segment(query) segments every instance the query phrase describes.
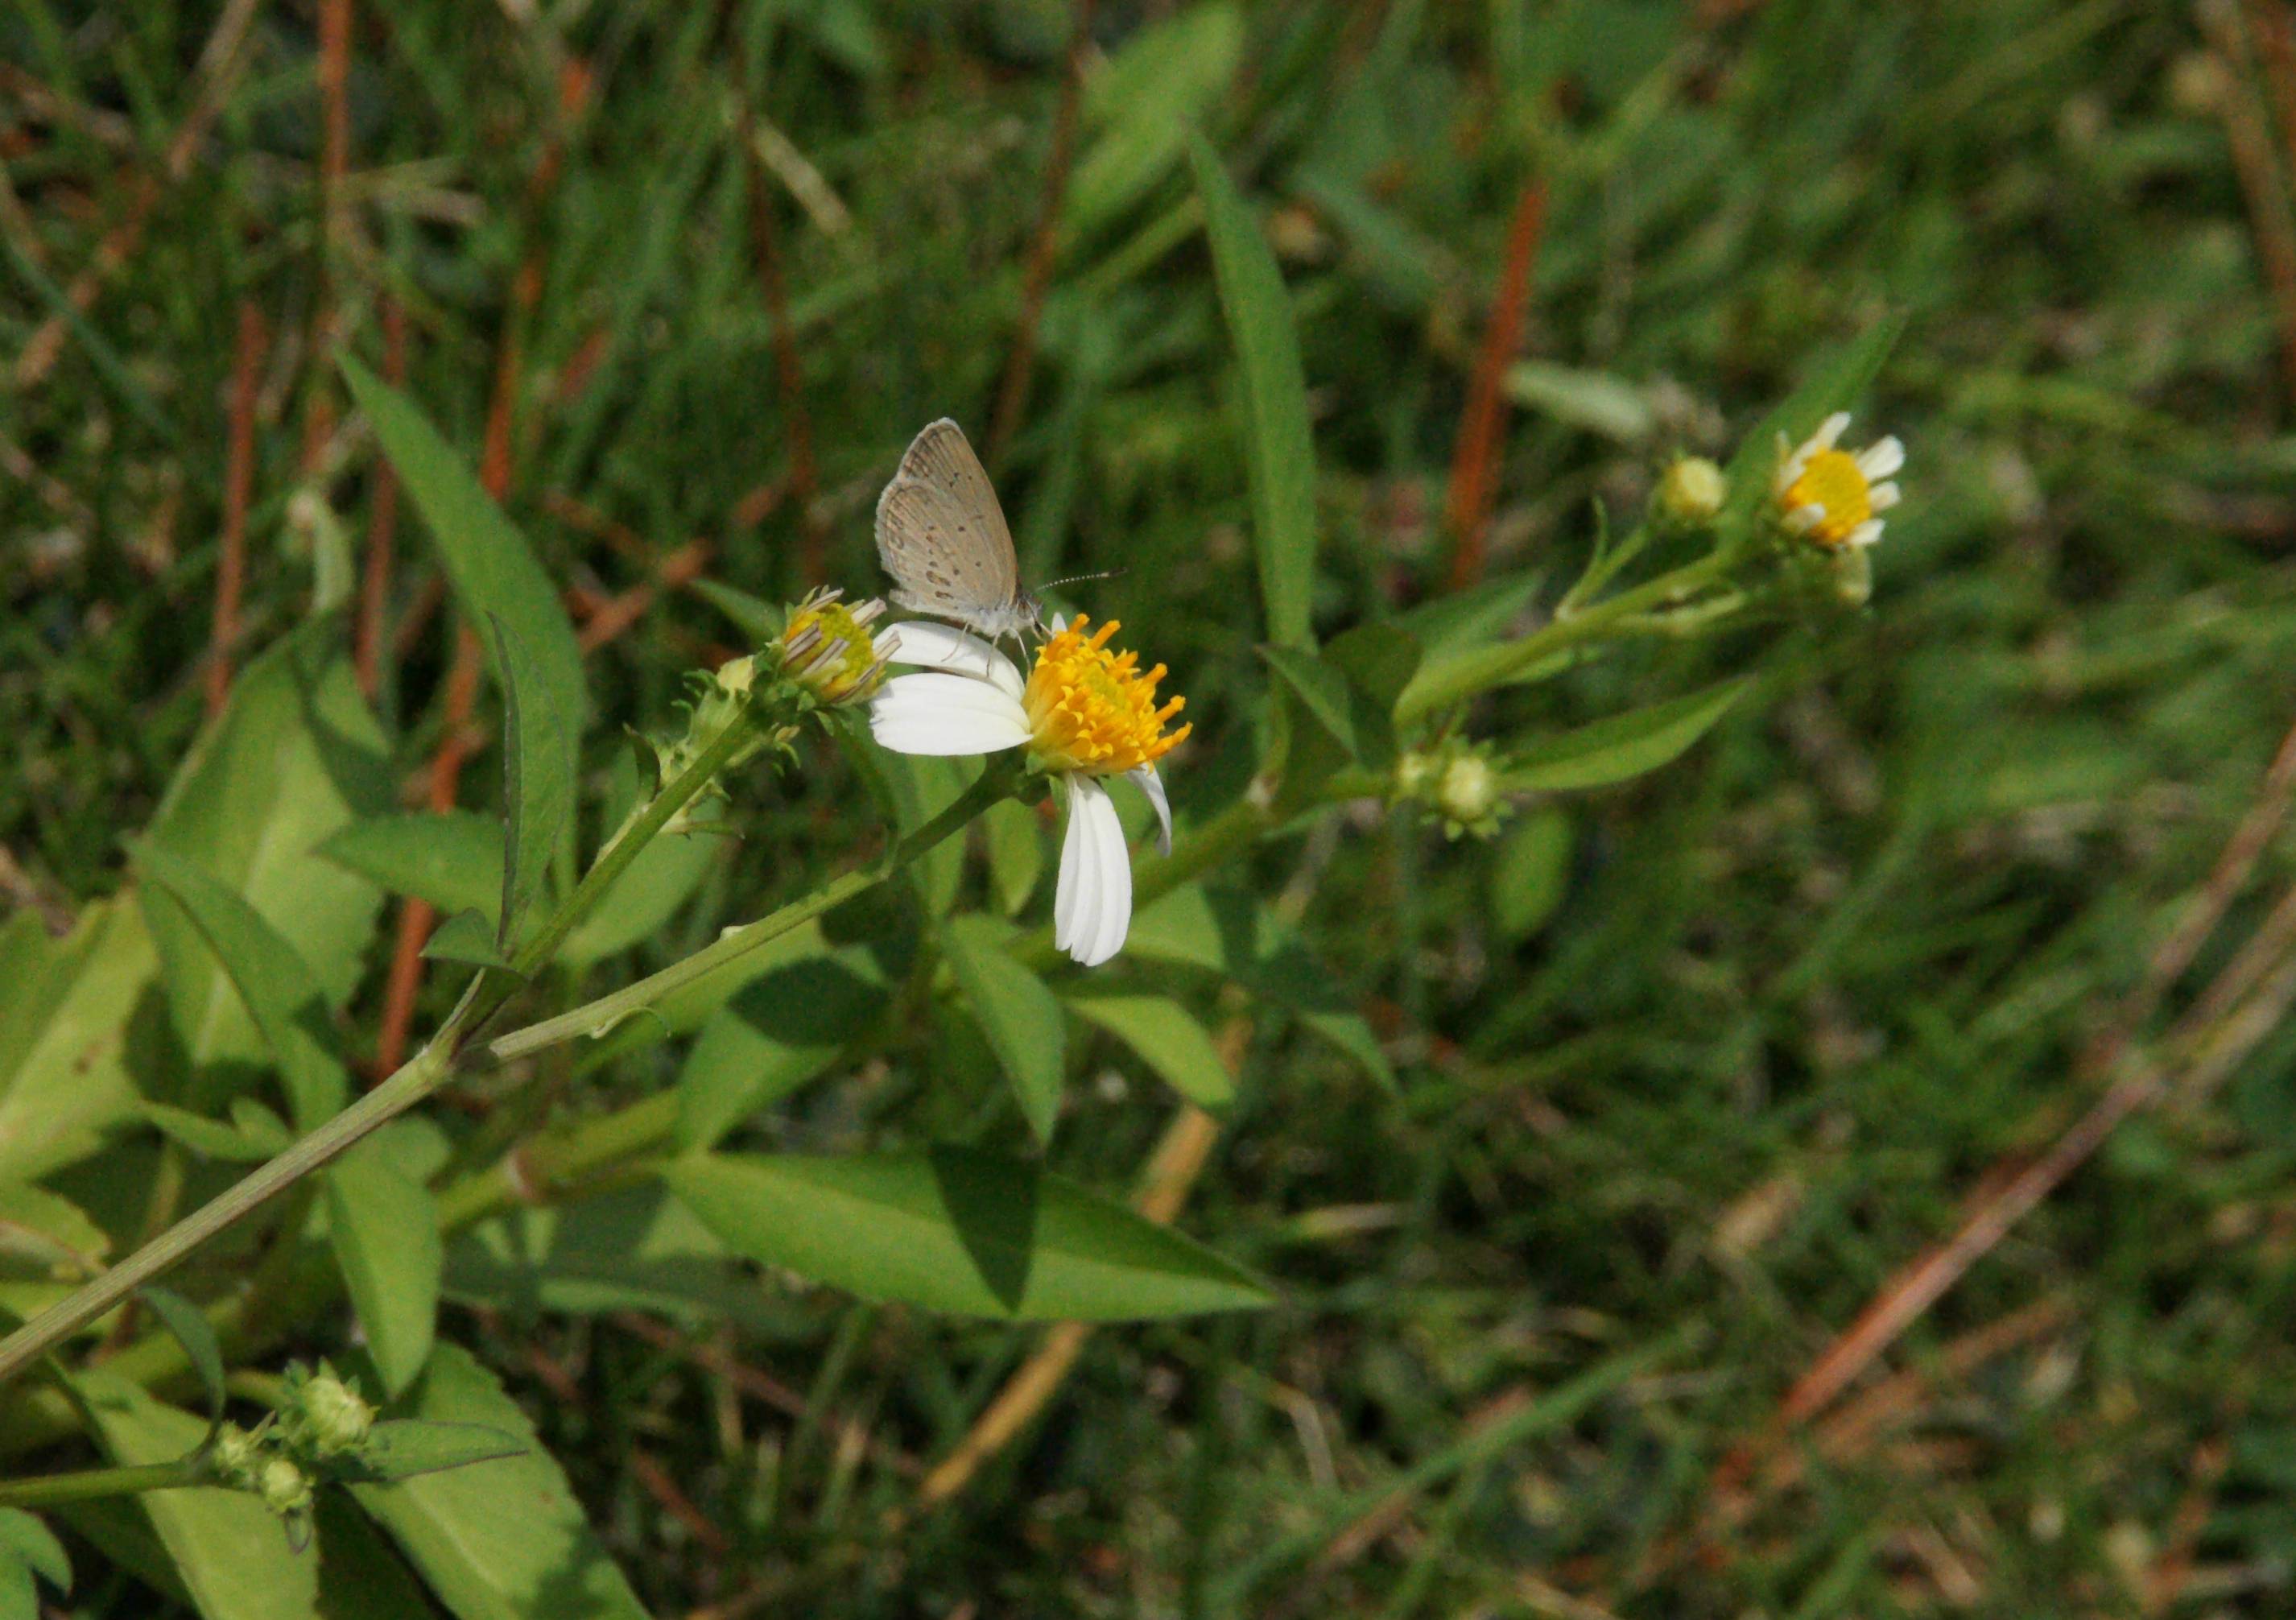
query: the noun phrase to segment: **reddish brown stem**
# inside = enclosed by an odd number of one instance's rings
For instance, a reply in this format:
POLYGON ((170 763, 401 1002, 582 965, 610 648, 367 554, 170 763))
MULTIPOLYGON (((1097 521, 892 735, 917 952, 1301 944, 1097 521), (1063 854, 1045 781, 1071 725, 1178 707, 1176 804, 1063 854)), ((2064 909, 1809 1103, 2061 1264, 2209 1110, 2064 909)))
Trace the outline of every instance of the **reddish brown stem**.
POLYGON ((242 299, 239 306, 228 411, 227 461, 209 654, 205 675, 206 704, 210 717, 222 710, 231 680, 233 652, 238 639, 245 569, 246 522, 252 482, 258 373, 266 340, 265 323, 254 300, 242 299))
POLYGON ((1043 306, 1057 259, 1060 218, 1072 162, 1076 132, 1079 119, 1084 71, 1091 43, 1094 0, 1075 0, 1070 45, 1054 119, 1036 230, 1025 270, 1019 325, 999 390, 988 441, 988 456, 991 467, 1001 467, 1024 409, 1032 378, 1043 306))
POLYGON ((1522 185, 1510 226, 1505 269, 1476 362, 1450 473, 1445 514, 1454 539, 1450 579, 1455 589, 1480 580, 1485 563, 1485 542, 1496 482, 1496 464, 1505 413, 1503 381, 1521 339, 1531 275, 1543 227, 1546 201, 1545 184, 1534 177, 1522 185))

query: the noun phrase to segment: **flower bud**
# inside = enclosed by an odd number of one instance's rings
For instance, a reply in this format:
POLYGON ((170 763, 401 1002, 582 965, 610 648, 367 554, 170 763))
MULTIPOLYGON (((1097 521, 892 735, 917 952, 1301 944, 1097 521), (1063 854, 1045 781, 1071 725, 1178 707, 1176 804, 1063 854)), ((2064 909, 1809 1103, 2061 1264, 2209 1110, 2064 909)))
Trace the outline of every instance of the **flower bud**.
POLYGON ((792 612, 783 633, 774 647, 781 673, 802 686, 825 706, 865 700, 881 685, 895 638, 889 635, 881 645, 867 628, 886 611, 882 600, 871 598, 849 608, 840 602, 840 591, 826 588, 812 593, 792 612))
POLYGON ((212 1466, 217 1480, 239 1488, 254 1489, 257 1484, 257 1472, 263 1450, 259 1438, 234 1423, 226 1422, 218 1428, 211 1451, 212 1466))
POLYGON ((285 1517, 308 1511, 313 1501, 313 1490, 310 1479, 296 1463, 283 1456, 273 1458, 262 1466, 256 1488, 266 1507, 275 1513, 285 1517))
POLYGON ((375 1421, 375 1411, 353 1387, 324 1369, 300 1389, 299 1436, 315 1457, 323 1459, 352 1451, 363 1443, 375 1421))
POLYGON ((1483 838, 1496 831, 1499 823, 1500 784, 1489 761, 1482 753, 1471 750, 1456 754, 1445 766, 1435 793, 1435 806, 1444 819, 1447 835, 1456 838, 1464 831, 1483 838))
POLYGON ((1659 513, 1667 522, 1683 527, 1695 527, 1710 522, 1719 513, 1727 495, 1727 484, 1721 467, 1706 457, 1680 457, 1669 466, 1661 477, 1655 498, 1659 513))

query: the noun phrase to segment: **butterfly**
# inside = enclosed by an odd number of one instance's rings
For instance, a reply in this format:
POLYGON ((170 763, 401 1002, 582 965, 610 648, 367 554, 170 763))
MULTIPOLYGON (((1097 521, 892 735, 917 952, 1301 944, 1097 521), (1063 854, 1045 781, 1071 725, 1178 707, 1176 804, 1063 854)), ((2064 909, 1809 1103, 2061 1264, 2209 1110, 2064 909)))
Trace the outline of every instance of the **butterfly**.
POLYGON ((957 423, 944 417, 927 425, 914 440, 877 504, 874 530, 880 562, 897 584, 890 599, 905 609, 957 621, 994 642, 1040 628, 1041 608, 1037 599, 1021 587, 1013 537, 988 474, 957 423))

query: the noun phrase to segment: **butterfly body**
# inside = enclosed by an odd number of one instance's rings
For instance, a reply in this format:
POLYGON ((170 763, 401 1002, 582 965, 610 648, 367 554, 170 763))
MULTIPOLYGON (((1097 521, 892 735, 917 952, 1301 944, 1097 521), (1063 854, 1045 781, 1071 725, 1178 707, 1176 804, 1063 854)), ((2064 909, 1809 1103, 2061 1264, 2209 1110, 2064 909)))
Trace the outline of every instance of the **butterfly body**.
POLYGON ((875 539, 882 564, 896 583, 890 599, 909 611, 957 621, 993 642, 1038 629, 1042 609, 1035 597, 1021 587, 1013 538, 988 475, 956 423, 946 418, 931 423, 916 436, 880 498, 875 516, 875 539))

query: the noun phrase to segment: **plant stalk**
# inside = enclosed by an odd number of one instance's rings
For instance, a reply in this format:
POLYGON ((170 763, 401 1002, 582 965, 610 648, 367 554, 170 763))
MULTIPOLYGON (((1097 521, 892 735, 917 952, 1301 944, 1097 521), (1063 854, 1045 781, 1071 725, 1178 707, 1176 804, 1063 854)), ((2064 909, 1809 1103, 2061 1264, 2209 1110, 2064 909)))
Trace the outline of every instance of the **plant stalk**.
POLYGON ((44 1509, 88 1500, 212 1483, 202 1460, 195 1455, 161 1463, 97 1468, 0 1483, 0 1509, 44 1509))

